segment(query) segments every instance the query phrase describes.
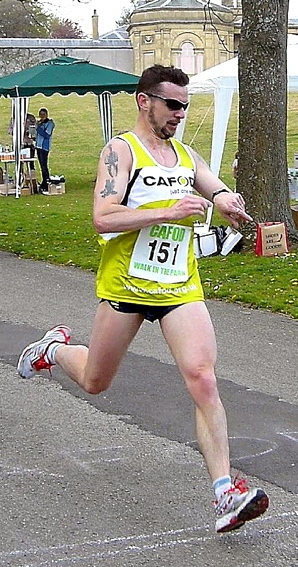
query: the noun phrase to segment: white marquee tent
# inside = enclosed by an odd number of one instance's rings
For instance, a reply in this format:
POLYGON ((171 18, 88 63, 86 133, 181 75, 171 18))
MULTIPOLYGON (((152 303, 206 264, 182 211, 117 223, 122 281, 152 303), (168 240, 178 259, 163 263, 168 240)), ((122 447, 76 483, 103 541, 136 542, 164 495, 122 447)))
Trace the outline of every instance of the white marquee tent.
MULTIPOLYGON (((217 175, 219 174, 225 142, 227 127, 230 114, 233 95, 238 89, 238 58, 236 57, 225 62, 191 77, 189 85, 189 94, 206 93, 214 93, 214 116, 210 166, 211 170, 217 175)), ((287 59, 288 91, 298 91, 298 36, 292 35, 288 35, 288 42, 287 59)), ((177 137, 182 138, 185 121, 177 133, 177 137)))

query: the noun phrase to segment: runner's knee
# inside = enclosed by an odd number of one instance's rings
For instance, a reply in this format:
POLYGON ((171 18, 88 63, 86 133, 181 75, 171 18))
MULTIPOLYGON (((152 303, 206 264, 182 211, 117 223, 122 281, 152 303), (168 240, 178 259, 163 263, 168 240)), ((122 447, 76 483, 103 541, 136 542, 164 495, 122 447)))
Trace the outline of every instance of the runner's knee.
POLYGON ((201 405, 217 403, 219 399, 216 379, 213 367, 201 367, 197 366, 199 367, 189 369, 185 378, 187 386, 189 390, 197 405, 201 405))
POLYGON ((112 382, 113 376, 105 376, 101 375, 91 376, 85 373, 83 381, 83 387, 86 393, 97 395, 108 389, 112 382))

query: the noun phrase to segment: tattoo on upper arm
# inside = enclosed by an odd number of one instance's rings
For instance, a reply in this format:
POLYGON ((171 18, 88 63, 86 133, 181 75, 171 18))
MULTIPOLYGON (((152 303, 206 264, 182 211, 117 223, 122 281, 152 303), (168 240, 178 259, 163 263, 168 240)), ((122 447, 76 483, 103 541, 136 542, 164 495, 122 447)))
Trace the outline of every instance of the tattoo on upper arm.
POLYGON ((114 188, 115 186, 115 182, 113 179, 111 180, 106 179, 105 187, 100 193, 103 199, 104 198, 108 196, 117 194, 117 192, 114 188))
POLYGON ((105 157, 105 161, 104 162, 107 166, 108 172, 111 177, 113 177, 117 176, 118 172, 118 153, 113 150, 111 145, 109 145, 108 148, 110 153, 105 157))

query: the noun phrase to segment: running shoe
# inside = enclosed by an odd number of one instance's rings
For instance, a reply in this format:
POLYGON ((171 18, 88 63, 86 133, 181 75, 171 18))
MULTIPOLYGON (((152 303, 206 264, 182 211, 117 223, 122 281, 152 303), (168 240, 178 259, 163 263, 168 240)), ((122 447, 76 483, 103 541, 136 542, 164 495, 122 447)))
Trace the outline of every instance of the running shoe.
POLYGON ((244 479, 238 481, 235 479, 233 486, 227 491, 222 494, 218 502, 215 503, 215 512, 217 517, 216 522, 216 532, 221 533, 226 532, 240 528, 246 522, 256 518, 265 512, 269 505, 269 499, 265 492, 259 488, 249 489, 244 479))
POLYGON ((71 331, 68 326, 59 325, 50 330, 39 340, 28 345, 21 354, 18 363, 17 370, 20 376, 24 378, 31 378, 35 373, 45 369, 49 370, 51 373, 51 367, 55 364, 49 360, 47 353, 50 345, 54 343, 65 344, 69 344, 71 336, 71 331))

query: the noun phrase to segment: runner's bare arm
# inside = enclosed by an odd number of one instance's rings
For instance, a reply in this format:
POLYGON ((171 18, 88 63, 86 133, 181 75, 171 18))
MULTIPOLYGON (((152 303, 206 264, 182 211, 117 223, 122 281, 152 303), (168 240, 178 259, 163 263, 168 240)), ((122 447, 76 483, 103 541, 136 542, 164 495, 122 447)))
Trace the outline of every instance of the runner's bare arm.
POLYGON ((186 196, 170 208, 134 209, 121 204, 129 179, 130 172, 132 167, 132 157, 128 145, 122 139, 113 139, 107 145, 102 152, 99 163, 97 179, 94 194, 94 201, 93 220, 95 228, 99 233, 132 231, 163 222, 181 219, 191 215, 203 215, 207 206, 205 199, 192 195, 186 196))

